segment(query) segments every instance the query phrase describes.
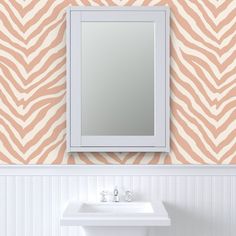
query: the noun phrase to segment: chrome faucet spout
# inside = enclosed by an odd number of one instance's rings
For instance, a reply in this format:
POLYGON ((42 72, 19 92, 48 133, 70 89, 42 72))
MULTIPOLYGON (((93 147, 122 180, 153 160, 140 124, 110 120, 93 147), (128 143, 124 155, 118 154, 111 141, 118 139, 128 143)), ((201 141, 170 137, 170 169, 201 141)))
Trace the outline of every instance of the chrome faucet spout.
POLYGON ((113 192, 114 196, 113 197, 113 201, 115 202, 119 202, 119 192, 117 188, 116 186, 113 192))

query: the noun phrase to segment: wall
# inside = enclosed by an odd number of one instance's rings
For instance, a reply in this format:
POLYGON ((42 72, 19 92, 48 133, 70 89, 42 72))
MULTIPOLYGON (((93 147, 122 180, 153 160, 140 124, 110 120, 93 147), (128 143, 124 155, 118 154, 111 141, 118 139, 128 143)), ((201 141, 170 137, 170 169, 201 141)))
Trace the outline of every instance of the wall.
POLYGON ((149 236, 234 236, 236 229, 236 167, 228 165, 226 166, 203 166, 205 165, 193 166, 176 165, 168 166, 103 166, 99 165, 95 166, 35 166, 16 166, 12 165, 11 167, 0 167, 0 236, 83 236, 78 227, 60 227, 60 214, 66 203, 71 199, 78 199, 81 201, 86 201, 99 200, 99 192, 103 190, 107 190, 111 191, 117 185, 121 195, 124 190, 130 189, 134 192, 135 200, 155 201, 158 199, 163 201, 167 210, 172 223, 171 227, 165 227, 158 229, 152 229, 149 236))
POLYGON ((195 0, 191 1, 185 0, 98 0, 94 1, 88 0, 40 0, 26 1, 19 0, 15 1, 0 1, 0 70, 1 79, 0 84, 0 164, 161 164, 165 163, 182 164, 231 164, 236 163, 236 84, 235 80, 236 68, 236 23, 235 19, 236 11, 236 0, 195 0), (65 100, 65 88, 66 84, 65 71, 65 8, 70 5, 88 5, 99 6, 104 5, 117 6, 130 5, 139 6, 144 5, 155 6, 168 4, 171 9, 171 148, 170 154, 138 153, 97 153, 93 154, 87 153, 68 155, 65 150, 66 111, 65 100))

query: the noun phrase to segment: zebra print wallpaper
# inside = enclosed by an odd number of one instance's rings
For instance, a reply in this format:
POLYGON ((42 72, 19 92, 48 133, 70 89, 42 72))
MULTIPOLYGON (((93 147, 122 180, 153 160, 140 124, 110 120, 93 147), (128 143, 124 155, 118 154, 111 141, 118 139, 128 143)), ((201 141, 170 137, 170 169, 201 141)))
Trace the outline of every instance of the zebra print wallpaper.
POLYGON ((236 164, 236 0, 101 0, 5 0, 0 2, 0 127, 0 164, 236 164), (169 5, 171 9, 171 132, 171 150, 170 154, 156 153, 86 153, 68 155, 66 151, 66 105, 65 101, 66 87, 66 75, 65 14, 65 10, 69 5, 90 6, 148 6, 169 5))

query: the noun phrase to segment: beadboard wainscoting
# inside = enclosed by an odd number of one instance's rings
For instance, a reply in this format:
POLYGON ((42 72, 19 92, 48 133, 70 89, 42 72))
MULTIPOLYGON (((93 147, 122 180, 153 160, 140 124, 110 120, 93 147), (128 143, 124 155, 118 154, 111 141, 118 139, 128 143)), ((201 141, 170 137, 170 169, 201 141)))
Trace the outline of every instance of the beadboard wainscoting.
POLYGON ((203 165, 197 166, 134 166, 65 166, 62 165, 58 166, 0 166, 0 236, 82 236, 83 234, 79 227, 74 227, 60 226, 60 214, 67 201, 73 199, 78 199, 82 201, 86 201, 99 200, 99 192, 103 190, 112 190, 116 185, 121 192, 128 189, 134 191, 135 200, 152 200, 159 199, 163 201, 172 221, 171 227, 154 228, 150 230, 150 236, 232 236, 236 235, 236 166, 207 166, 203 165))

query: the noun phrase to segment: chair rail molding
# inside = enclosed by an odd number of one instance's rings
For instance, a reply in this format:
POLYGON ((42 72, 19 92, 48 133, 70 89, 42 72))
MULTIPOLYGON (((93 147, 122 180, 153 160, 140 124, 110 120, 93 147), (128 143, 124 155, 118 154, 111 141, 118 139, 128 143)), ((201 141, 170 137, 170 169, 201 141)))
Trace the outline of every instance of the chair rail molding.
POLYGON ((183 176, 236 176, 236 165, 0 165, 0 175, 13 176, 59 176, 57 175, 66 176, 79 176, 83 175, 94 176, 100 175, 101 176, 106 176, 110 175, 112 176, 119 175, 134 176, 132 175, 153 176, 183 176))

